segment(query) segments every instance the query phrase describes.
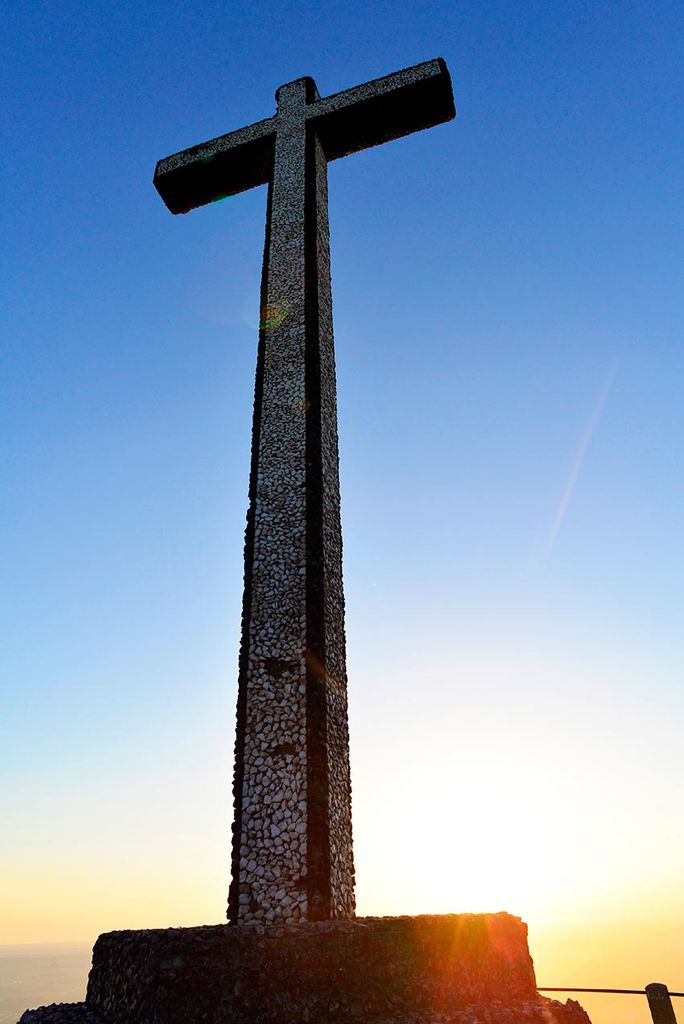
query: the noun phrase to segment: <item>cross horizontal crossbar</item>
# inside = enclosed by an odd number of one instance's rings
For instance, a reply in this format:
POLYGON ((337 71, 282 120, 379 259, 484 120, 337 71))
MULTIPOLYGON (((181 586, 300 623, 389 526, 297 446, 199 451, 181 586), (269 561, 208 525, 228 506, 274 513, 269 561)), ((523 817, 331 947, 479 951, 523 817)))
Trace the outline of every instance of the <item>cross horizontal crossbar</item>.
MULTIPOLYGON (((449 120, 455 116, 450 77, 444 60, 437 58, 321 99, 311 79, 311 100, 306 107, 305 122, 316 132, 327 160, 333 160, 449 120)), ((279 119, 278 115, 169 156, 158 162, 153 181, 164 202, 173 213, 180 213, 268 182, 271 177, 279 119)))

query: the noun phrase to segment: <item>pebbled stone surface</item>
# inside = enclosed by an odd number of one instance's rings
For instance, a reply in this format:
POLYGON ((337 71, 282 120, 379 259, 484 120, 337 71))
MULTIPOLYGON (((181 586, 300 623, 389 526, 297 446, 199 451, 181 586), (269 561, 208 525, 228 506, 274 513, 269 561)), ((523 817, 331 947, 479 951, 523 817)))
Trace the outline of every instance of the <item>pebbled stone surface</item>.
POLYGON ((38 1008, 26 1010, 21 1017, 18 1024, 109 1024, 101 1015, 87 1006, 83 1001, 79 1003, 66 1003, 52 1004, 38 1008))
POLYGON ((95 946, 86 1003, 28 1011, 21 1024, 303 1024, 534 1024, 590 1024, 579 1004, 545 999, 537 994, 533 964, 528 950, 526 924, 504 913, 491 915, 452 915, 317 922, 266 927, 258 925, 113 932, 100 936, 95 946))
MULTIPOLYGON (((502 1001, 469 1006, 447 1013, 410 1013, 384 1018, 381 1024, 538 1024, 590 1024, 587 1014, 576 1001, 570 1000, 565 1003, 539 997, 535 1003, 508 1004, 502 1001)), ((71 1004, 56 1004, 25 1012, 18 1024, 117 1024, 113 1021, 107 1021, 88 1010, 85 1003, 71 1004)), ((312 1022, 312 1018, 305 1013, 301 1016, 282 1018, 283 1024, 296 1024, 312 1022)), ((204 1024, 229 1024, 222 1018, 218 1018, 208 1012, 201 1017, 204 1024)), ((334 1019, 330 1017, 323 1017, 320 1024, 334 1019)), ((144 1024, 151 1024, 152 1018, 146 1018, 144 1024)))

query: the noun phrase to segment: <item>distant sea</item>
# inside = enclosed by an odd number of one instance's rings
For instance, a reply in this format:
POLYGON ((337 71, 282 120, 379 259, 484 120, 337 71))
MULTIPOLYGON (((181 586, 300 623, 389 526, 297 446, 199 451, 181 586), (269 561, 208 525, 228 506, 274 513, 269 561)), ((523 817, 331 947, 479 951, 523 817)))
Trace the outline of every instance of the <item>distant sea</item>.
POLYGON ((0 1024, 15 1024, 25 1009, 56 1002, 74 1002, 83 1000, 91 961, 92 943, 80 943, 0 945, 0 1024))

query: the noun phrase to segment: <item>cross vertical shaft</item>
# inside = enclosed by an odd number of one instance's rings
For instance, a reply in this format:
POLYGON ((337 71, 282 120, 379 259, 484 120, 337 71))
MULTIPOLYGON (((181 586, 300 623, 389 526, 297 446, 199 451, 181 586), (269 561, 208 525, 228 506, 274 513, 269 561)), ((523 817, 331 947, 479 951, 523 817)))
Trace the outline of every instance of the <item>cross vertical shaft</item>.
POLYGON ((327 208, 327 163, 315 131, 305 128, 306 105, 318 99, 312 79, 300 79, 278 90, 277 130, 269 191, 262 291, 262 313, 255 399, 250 497, 245 550, 245 577, 234 788, 233 877, 229 900, 229 919, 238 922, 352 917, 354 908, 337 436, 327 208))

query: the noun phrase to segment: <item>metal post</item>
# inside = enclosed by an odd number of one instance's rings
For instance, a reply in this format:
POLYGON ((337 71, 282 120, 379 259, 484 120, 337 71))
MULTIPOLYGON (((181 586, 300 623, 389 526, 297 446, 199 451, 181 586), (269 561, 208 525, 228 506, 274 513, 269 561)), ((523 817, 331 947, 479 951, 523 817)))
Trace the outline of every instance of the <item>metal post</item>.
POLYGON ((667 986, 661 983, 651 983, 646 986, 645 990, 648 1000, 649 1006, 654 1024, 677 1024, 669 992, 667 986))

